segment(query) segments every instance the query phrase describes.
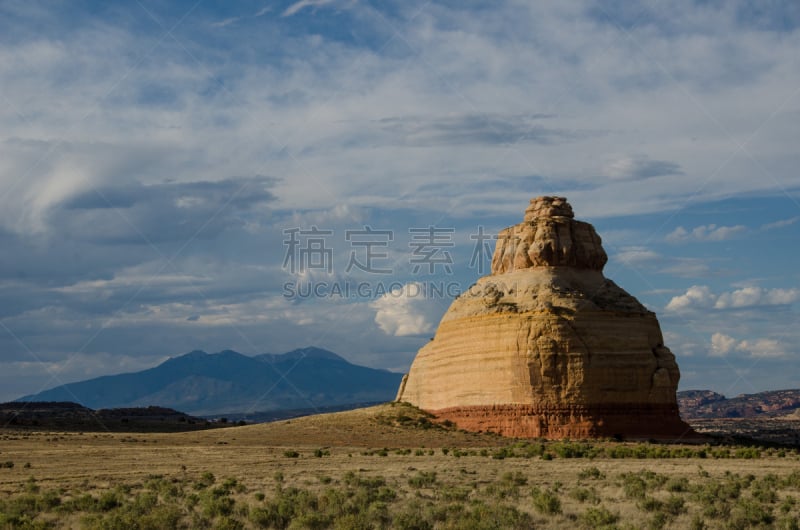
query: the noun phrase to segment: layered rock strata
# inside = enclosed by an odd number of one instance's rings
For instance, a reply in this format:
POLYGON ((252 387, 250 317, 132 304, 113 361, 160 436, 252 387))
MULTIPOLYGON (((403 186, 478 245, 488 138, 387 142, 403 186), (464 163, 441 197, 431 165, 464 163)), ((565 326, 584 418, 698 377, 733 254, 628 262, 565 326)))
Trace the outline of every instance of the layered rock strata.
POLYGON ((497 432, 506 436, 560 438, 608 437, 677 439, 694 433, 679 417, 676 399, 679 371, 674 356, 665 345, 656 315, 601 273, 608 259, 593 225, 574 220, 571 206, 562 197, 540 197, 532 200, 522 223, 500 231, 492 262, 492 274, 479 279, 470 289, 455 299, 442 319, 433 339, 419 351, 396 397, 419 407, 468 430, 497 432))

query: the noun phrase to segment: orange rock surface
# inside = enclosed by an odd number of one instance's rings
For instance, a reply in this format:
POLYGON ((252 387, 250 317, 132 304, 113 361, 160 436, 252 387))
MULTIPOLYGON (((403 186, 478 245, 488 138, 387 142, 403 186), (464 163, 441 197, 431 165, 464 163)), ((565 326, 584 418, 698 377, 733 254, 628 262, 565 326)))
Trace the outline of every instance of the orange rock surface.
POLYGON ((522 223, 500 231, 492 263, 492 274, 479 279, 470 289, 455 299, 440 323, 433 340, 419 351, 396 397, 419 407, 468 430, 496 432, 507 436, 559 438, 608 437, 678 439, 694 433, 679 417, 676 399, 679 371, 674 356, 665 345, 655 314, 601 273, 608 258, 592 225, 574 220, 571 206, 561 197, 540 197, 532 200, 522 223))

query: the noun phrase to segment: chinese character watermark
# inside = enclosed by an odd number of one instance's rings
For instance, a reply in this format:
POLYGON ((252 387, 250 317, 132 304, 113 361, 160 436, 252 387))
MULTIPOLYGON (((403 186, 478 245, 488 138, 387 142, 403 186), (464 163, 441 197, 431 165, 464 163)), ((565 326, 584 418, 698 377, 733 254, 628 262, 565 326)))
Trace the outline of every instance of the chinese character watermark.
POLYGON ((469 264, 469 268, 477 268, 479 274, 483 275, 485 271, 485 264, 487 260, 491 265, 493 250, 490 241, 496 240, 498 236, 494 236, 484 233, 484 226, 478 226, 478 234, 470 234, 470 239, 475 241, 469 264))
POLYGON ((442 265, 446 273, 452 274, 453 259, 449 250, 444 250, 454 246, 453 237, 455 228, 444 228, 432 226, 424 228, 410 228, 408 233, 412 236, 409 245, 413 250, 409 263, 414 265, 412 273, 418 273, 422 265, 427 265, 429 274, 435 273, 436 265, 442 265))
POLYGON ((283 264, 283 268, 294 274, 304 272, 311 269, 322 269, 331 274, 333 270, 333 248, 326 246, 327 238, 333 235, 333 230, 320 230, 315 225, 308 230, 303 230, 299 228, 284 229, 283 234, 289 237, 282 242, 287 248, 283 264))
POLYGON ((365 272, 379 274, 392 274, 392 268, 379 268, 374 264, 374 260, 388 259, 389 253, 375 250, 374 247, 379 247, 388 248, 389 242, 394 240, 394 233, 390 230, 374 230, 368 225, 361 230, 345 230, 345 239, 350 242, 352 247, 364 247, 364 261, 359 261, 356 250, 350 251, 350 257, 345 272, 350 272, 354 267, 365 272))

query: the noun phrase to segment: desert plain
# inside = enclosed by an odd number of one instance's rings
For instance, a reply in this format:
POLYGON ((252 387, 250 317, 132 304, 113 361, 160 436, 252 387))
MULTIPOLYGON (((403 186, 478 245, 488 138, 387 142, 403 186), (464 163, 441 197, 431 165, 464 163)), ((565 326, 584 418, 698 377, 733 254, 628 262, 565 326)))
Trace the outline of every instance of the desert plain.
POLYGON ((271 423, 180 433, 57 432, 6 429, 0 432, 0 528, 402 528, 406 529, 463 528, 797 528, 800 511, 800 452, 792 448, 716 444, 649 443, 645 441, 552 441, 504 438, 493 434, 466 432, 434 422, 430 416, 406 404, 388 404, 352 411, 306 417, 271 423))

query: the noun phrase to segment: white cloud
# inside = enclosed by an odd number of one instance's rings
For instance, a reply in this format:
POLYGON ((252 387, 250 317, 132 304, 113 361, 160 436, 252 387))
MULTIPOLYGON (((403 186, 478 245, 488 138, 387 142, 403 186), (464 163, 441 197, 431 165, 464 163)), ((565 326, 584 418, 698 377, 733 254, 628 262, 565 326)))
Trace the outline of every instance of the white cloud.
MULTIPOLYGON (((517 216, 534 190, 568 195, 580 219, 640 214, 645 224, 661 212, 677 213, 690 195, 697 206, 721 198, 773 196, 796 185, 796 113, 776 111, 800 83, 796 60, 800 37, 796 23, 772 32, 738 16, 736 2, 712 6, 687 0, 651 6, 652 16, 620 38, 619 26, 589 2, 498 3, 487 9, 436 2, 400 2, 391 10, 367 1, 325 5, 325 0, 305 0, 274 7, 274 16, 251 16, 264 2, 225 11, 240 18, 233 33, 210 27, 224 18, 217 7, 201 2, 170 39, 161 42, 158 25, 136 25, 141 8, 133 3, 114 18, 71 7, 42 9, 32 2, 0 2, 0 77, 3 81, 0 126, 0 266, 6 275, 35 288, 0 301, 4 311, 59 307, 63 325, 44 310, 15 323, 28 334, 22 338, 57 353, 79 348, 93 332, 81 333, 85 326, 103 322, 137 292, 136 278, 119 272, 158 255, 129 244, 146 236, 169 256, 209 218, 217 219, 202 232, 225 236, 195 241, 185 249, 199 264, 222 255, 226 272, 169 268, 176 282, 143 291, 128 310, 140 327, 110 326, 99 336, 105 350, 133 349, 172 354, 208 344, 234 348, 241 337, 216 324, 248 322, 247 333, 290 349, 310 328, 331 330, 324 339, 354 350, 379 347, 415 352, 422 337, 371 340, 384 335, 369 304, 349 309, 361 319, 343 318, 336 304, 297 303, 286 309, 247 302, 279 287, 274 275, 242 274, 243 253, 277 269, 282 258, 280 230, 289 212, 323 212, 349 223, 374 222, 390 209, 400 221, 432 215, 517 216), (181 199, 182 209, 154 199, 111 211, 99 196, 93 209, 75 206, 75 196, 86 198, 118 189, 176 187, 263 173, 280 179, 272 217, 264 206, 222 208, 232 196, 252 195, 251 188, 222 187, 213 202, 181 199), (765 116, 772 116, 749 147, 770 157, 769 179, 730 140, 748 137, 765 116), (3 239, 10 231, 15 241, 31 241, 30 234, 52 233, 52 248, 30 249, 27 261, 3 239), (214 300, 208 305, 189 303, 200 294, 183 276, 208 279, 199 287, 214 300), (63 280, 47 283, 67 270, 73 291, 55 291, 63 280), (344 4, 334 20, 322 20, 328 8, 344 4), (487 187, 489 174, 510 184, 487 187), (264 228, 243 235, 239 225, 264 228), (608 157, 628 145, 632 151, 608 157), (92 234, 92 246, 78 244, 92 234)), ((680 261, 647 249, 636 249, 620 258, 658 271, 703 274, 701 262, 680 261)), ((383 310, 384 324, 395 334, 430 329, 417 306, 398 316, 396 306, 383 310)), ((702 297, 686 299, 683 308, 715 305, 702 297)), ((700 234, 707 238, 732 236, 716 227, 700 234)), ((774 293, 762 297, 775 303, 795 295, 774 293)), ((2 374, 0 386, 14 376, 2 374)))
POLYGON ((784 344, 777 340, 771 339, 758 339, 754 340, 743 340, 737 345, 737 349, 749 353, 751 357, 763 358, 770 358, 785 357, 787 353, 787 349, 784 344))
POLYGON ((239 21, 241 17, 230 17, 211 24, 211 27, 220 28, 228 26, 239 21))
POLYGON ((745 287, 729 292, 724 292, 718 295, 712 292, 708 286, 700 286, 696 285, 689 288, 685 294, 673 297, 665 308, 667 311, 678 312, 696 309, 737 309, 761 306, 769 306, 788 305, 800 301, 800 289, 794 288, 783 289, 779 288, 767 289, 759 287, 745 287))
POLYGON ((627 266, 635 268, 640 267, 655 270, 660 273, 689 278, 694 278, 706 276, 712 271, 707 259, 679 257, 660 254, 648 248, 640 246, 622 247, 618 252, 612 255, 613 259, 627 266))
POLYGON ((800 216, 796 216, 798 217, 794 217, 787 219, 781 220, 774 222, 765 224, 761 226, 761 230, 769 230, 783 228, 783 227, 790 226, 794 224, 798 221, 800 221, 800 216))
POLYGON ((306 7, 320 7, 332 3, 333 0, 301 0, 291 5, 284 11, 282 16, 286 17, 291 16, 295 14, 306 7))
POLYGON ((679 242, 696 241, 700 242, 707 241, 720 241, 727 240, 742 234, 748 230, 744 225, 726 226, 718 226, 715 224, 710 224, 696 227, 690 231, 681 226, 678 227, 672 232, 665 237, 667 241, 675 243, 679 242))
POLYGON ((672 263, 660 269, 661 273, 673 275, 685 278, 695 278, 707 276, 713 271, 705 259, 697 258, 664 258, 664 261, 668 263, 671 261, 672 263))
POLYGON ((604 174, 614 180, 623 180, 640 179, 661 176, 682 174, 682 170, 678 164, 673 162, 658 160, 652 160, 645 156, 635 156, 633 157, 623 157, 615 160, 606 165, 603 169, 604 174))
POLYGON ((635 265, 648 264, 661 259, 661 256, 655 251, 642 247, 627 247, 618 252, 615 257, 618 260, 626 264, 635 265))
POLYGON ((727 355, 736 348, 737 341, 733 337, 717 332, 712 335, 711 340, 711 351, 708 355, 718 357, 727 355))
MULTIPOLYGON (((475 16, 474 10, 412 2, 399 7, 396 17, 365 3, 353 3, 331 34, 307 35, 278 18, 260 16, 256 33, 248 13, 236 25, 245 50, 254 45, 271 50, 277 64, 245 61, 254 54, 236 52, 237 41, 230 41, 232 61, 203 60, 215 55, 198 44, 189 58, 183 49, 161 49, 141 63, 124 61, 142 48, 142 36, 114 21, 89 19, 90 30, 42 35, 31 30, 26 39, 11 39, 0 51, 6 108, 0 109, 0 129, 27 140, 77 138, 97 147, 77 168, 97 168, 97 158, 110 149, 132 150, 139 141, 161 146, 170 154, 133 176, 110 170, 100 171, 102 179, 165 178, 213 180, 220 171, 248 174, 268 162, 271 173, 285 178, 279 194, 286 208, 322 209, 343 200, 362 205, 441 209, 441 200, 432 200, 420 190, 433 181, 450 189, 461 212, 500 211, 519 199, 520 189, 504 188, 488 205, 484 194, 467 195, 468 185, 490 174, 513 178, 533 174, 545 176, 549 185, 566 193, 584 217, 665 211, 685 202, 684 189, 695 189, 698 175, 718 175, 696 200, 744 194, 790 184, 790 171, 775 167, 776 180, 752 178, 752 169, 734 159, 724 172, 715 171, 731 150, 730 138, 749 133, 759 117, 771 114, 786 89, 800 83, 794 64, 796 37, 743 27, 733 8, 716 13, 690 2, 681 7, 680 31, 653 32, 648 25, 631 28, 629 38, 619 40, 619 29, 584 3, 504 4, 475 16), (421 115, 425 142, 379 142, 389 119, 407 127, 421 115), (538 121, 547 122, 547 131, 602 131, 561 141, 525 141, 541 136, 538 121), (624 143, 653 155, 619 154, 609 161, 608 154, 624 143), (352 29, 371 25, 369 38, 340 39, 352 29), (154 88, 173 95, 169 103, 148 100, 154 88), (375 50, 388 41, 409 43, 382 55, 375 50), (597 183, 598 160, 605 160, 609 178, 597 183), (726 124, 726 134, 721 132, 709 115, 726 124), (694 131, 700 141, 688 141, 685 130, 694 131), (670 174, 669 180, 645 177, 670 174), (547 114, 542 120, 524 119, 547 114)), ((796 167, 797 155, 786 131, 795 123, 779 113, 759 135, 782 165, 796 167)), ((0 158, 1 173, 20 176, 37 163, 7 145, 0 158)), ((296 17, 333 2, 329 0, 300 0, 282 12, 296 17)), ((18 219, 27 205, 17 197, 2 203, 4 225, 18 219)), ((58 175, 67 153, 55 148, 36 171, 51 168, 58 175)), ((136 162, 152 162, 153 156, 137 156, 136 162)), ((24 19, 9 23, 24 28, 24 19)), ((39 175, 30 179, 36 189, 39 175)))
POLYGON ((686 293, 672 298, 665 308, 668 311, 672 311, 677 312, 697 307, 708 307, 712 306, 716 298, 709 287, 696 285, 689 288, 686 293))
POLYGON ((758 306, 781 305, 791 304, 800 301, 800 289, 795 288, 785 289, 776 288, 774 289, 766 289, 758 287, 746 287, 727 293, 721 293, 713 306, 718 309, 739 308, 758 306))
POLYGON ((754 358, 776 358, 785 357, 788 351, 785 345, 779 340, 761 338, 749 340, 738 340, 733 337, 722 333, 716 332, 711 336, 711 347, 709 352, 709 356, 716 357, 721 357, 726 356, 735 351, 743 352, 754 358))
POLYGON ((396 289, 375 300, 371 305, 376 309, 375 321, 386 334, 397 336, 411 336, 429 333, 434 330, 435 320, 438 309, 436 302, 426 297, 423 284, 418 282, 409 282, 400 289, 396 289))

